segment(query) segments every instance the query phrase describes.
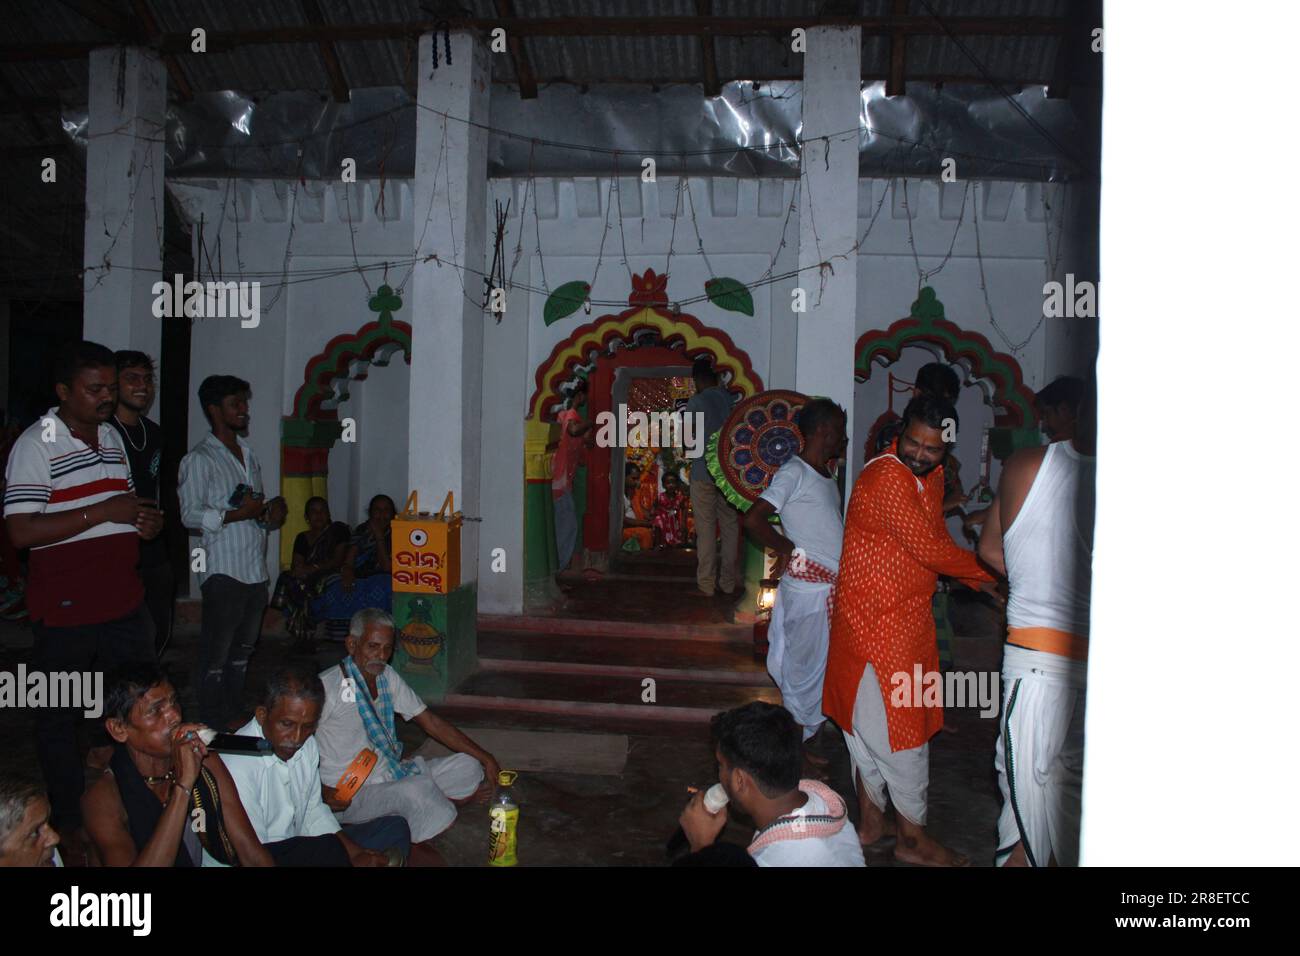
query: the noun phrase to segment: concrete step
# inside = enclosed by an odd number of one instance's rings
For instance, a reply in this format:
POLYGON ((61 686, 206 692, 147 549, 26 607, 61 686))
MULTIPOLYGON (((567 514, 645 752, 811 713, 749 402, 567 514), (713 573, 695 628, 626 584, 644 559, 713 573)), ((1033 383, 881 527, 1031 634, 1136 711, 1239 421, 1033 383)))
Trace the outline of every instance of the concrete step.
POLYGON ((753 636, 752 625, 717 622, 687 623, 663 623, 651 620, 623 620, 536 615, 499 615, 479 614, 478 619, 479 632, 526 632, 570 636, 600 636, 630 638, 680 639, 696 642, 712 642, 752 644, 753 636))
POLYGON ((484 668, 469 676, 455 691, 462 696, 511 698, 529 701, 546 701, 564 704, 628 706, 635 710, 662 710, 666 708, 704 709, 711 713, 754 699, 762 694, 779 694, 765 675, 742 682, 712 682, 686 679, 676 676, 658 677, 628 666, 619 673, 584 673, 484 668), (648 678, 654 680, 655 703, 642 703, 644 681, 648 678))
POLYGON ((667 638, 660 639, 616 637, 586 634, 559 634, 517 631, 479 631, 478 638, 479 660, 490 660, 640 668, 648 676, 655 676, 647 669, 668 669, 698 675, 699 679, 714 679, 714 673, 725 672, 731 676, 759 674, 758 681, 763 681, 764 664, 754 661, 751 644, 667 638))
POLYGON ((740 675, 725 670, 717 673, 721 680, 699 680, 699 672, 688 676, 682 669, 661 668, 656 672, 635 666, 562 664, 565 670, 556 670, 551 662, 499 661, 491 660, 468 678, 438 706, 439 714, 457 720, 474 721, 495 726, 539 727, 650 734, 706 726, 715 713, 757 699, 780 703, 780 694, 762 674, 740 675), (654 679, 655 701, 643 702, 645 677, 654 679), (537 663, 552 669, 535 670, 537 663))

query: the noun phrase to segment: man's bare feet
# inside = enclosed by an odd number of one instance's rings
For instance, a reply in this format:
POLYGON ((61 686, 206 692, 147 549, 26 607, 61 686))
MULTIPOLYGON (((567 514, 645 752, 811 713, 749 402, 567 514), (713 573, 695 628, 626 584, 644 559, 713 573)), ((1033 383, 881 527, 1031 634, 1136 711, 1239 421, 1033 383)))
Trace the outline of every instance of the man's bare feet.
POLYGON ((859 802, 859 822, 857 830, 860 844, 865 847, 873 845, 883 839, 897 835, 894 822, 885 815, 884 811, 877 807, 866 793, 859 774, 855 774, 855 779, 859 802))
POLYGON ((897 834, 896 826, 892 820, 882 814, 877 818, 876 822, 865 827, 860 822, 858 830, 859 843, 865 848, 887 839, 894 838, 897 834))
POLYGON ((894 858, 898 862, 921 866, 946 867, 962 867, 969 866, 970 862, 967 857, 942 845, 929 836, 923 828, 899 818, 899 837, 894 852, 894 858))

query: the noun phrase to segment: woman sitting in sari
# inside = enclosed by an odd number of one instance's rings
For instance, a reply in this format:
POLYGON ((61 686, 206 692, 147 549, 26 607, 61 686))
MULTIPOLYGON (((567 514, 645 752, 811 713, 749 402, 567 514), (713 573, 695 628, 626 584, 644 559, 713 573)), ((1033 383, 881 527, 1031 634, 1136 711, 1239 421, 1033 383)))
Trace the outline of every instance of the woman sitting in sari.
POLYGON ((368 520, 355 528, 346 556, 338 575, 330 577, 318 598, 311 602, 311 614, 317 619, 347 621, 358 610, 371 607, 391 611, 391 523, 397 511, 391 498, 381 494, 371 499, 368 508, 368 520))
POLYGON ((297 535, 294 543, 291 569, 280 574, 271 603, 285 615, 287 629, 297 644, 308 641, 315 624, 309 610, 312 601, 320 595, 344 564, 348 552, 351 534, 345 522, 332 522, 327 500, 314 495, 306 502, 305 513, 309 528, 297 535))

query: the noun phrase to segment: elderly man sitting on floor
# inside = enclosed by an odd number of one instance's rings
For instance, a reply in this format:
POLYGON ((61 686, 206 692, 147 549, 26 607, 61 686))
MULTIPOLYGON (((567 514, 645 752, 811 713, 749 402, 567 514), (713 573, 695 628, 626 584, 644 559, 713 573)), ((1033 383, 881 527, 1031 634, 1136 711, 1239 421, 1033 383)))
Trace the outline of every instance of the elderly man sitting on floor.
POLYGON ((273 745, 271 755, 228 755, 223 758, 238 790, 242 804, 258 837, 279 866, 401 866, 409 849, 410 833, 402 817, 388 816, 342 828, 322 799, 319 777, 320 754, 314 735, 326 696, 320 678, 300 665, 284 667, 269 679, 262 704, 256 708, 254 717, 236 733, 266 739, 273 745))
POLYGON ((372 607, 353 614, 346 643, 348 654, 340 664, 320 673, 326 697, 316 734, 320 752, 320 776, 325 802, 338 812, 338 819, 345 824, 362 823, 390 814, 401 815, 409 825, 413 842, 427 842, 450 826, 456 817, 456 803, 487 801, 491 796, 499 770, 498 761, 459 730, 435 714, 388 663, 394 649, 394 621, 387 612, 372 607), (416 724, 428 736, 454 752, 448 757, 402 759, 402 748, 396 733, 395 713, 416 724), (359 753, 369 748, 379 760, 350 802, 343 802, 336 794, 337 785, 359 753))

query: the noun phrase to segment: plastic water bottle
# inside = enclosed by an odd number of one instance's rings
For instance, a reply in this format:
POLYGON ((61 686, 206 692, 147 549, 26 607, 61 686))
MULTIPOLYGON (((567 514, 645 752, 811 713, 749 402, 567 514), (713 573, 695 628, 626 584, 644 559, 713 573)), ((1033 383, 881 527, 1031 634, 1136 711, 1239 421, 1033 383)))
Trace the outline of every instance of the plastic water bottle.
POLYGON ((511 787, 517 777, 517 773, 513 771, 500 771, 498 777, 498 788, 490 806, 489 865, 502 867, 517 865, 517 829, 519 814, 519 807, 511 787))

